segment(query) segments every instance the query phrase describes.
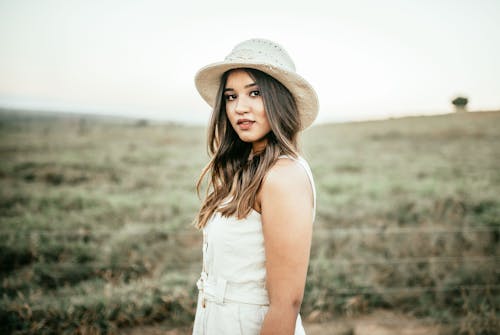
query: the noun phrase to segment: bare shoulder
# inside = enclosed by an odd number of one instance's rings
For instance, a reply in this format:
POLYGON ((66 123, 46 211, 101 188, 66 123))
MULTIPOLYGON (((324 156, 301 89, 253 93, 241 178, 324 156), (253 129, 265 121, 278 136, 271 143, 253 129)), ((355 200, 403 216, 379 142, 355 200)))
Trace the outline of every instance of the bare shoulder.
POLYGON ((267 190, 275 191, 280 190, 283 192, 290 192, 294 191, 299 192, 307 192, 310 188, 310 181, 304 168, 298 161, 288 158, 280 158, 276 163, 268 172, 263 182, 262 189, 265 192, 267 190))
POLYGON ((291 206, 297 210, 310 203, 312 209, 314 205, 313 191, 312 186, 306 171, 302 165, 297 161, 290 158, 280 158, 273 167, 271 167, 264 178, 256 199, 256 210, 262 213, 266 208, 273 208, 274 213, 278 206, 291 206))

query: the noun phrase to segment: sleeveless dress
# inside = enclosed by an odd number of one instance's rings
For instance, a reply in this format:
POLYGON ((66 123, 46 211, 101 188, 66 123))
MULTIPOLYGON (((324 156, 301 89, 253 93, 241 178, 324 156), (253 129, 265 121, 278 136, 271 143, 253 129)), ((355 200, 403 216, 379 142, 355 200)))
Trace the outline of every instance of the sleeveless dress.
MULTIPOLYGON (((259 335, 269 304, 266 282, 265 255, 261 216, 258 212, 252 209, 246 218, 239 220, 235 217, 223 217, 219 212, 215 212, 203 229, 203 269, 197 284, 199 291, 196 314, 193 329, 193 335, 259 335)), ((308 164, 302 157, 294 158, 285 155, 278 158, 289 158, 300 164, 306 171, 312 186, 314 201, 314 212, 316 205, 316 194, 313 177, 308 164)), ((306 335, 299 314, 296 322, 295 335, 306 335)))

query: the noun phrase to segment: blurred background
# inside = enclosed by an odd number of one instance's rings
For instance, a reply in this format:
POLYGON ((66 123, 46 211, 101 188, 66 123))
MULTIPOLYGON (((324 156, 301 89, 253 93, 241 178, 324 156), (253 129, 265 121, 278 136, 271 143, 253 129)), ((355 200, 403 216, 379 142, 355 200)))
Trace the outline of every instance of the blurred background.
POLYGON ((195 284, 201 268, 201 234, 190 225, 200 205, 194 185, 207 159, 205 144, 206 124, 210 111, 194 88, 193 75, 204 65, 222 60, 238 42, 255 36, 279 41, 291 55, 299 72, 317 89, 322 109, 315 124, 302 135, 302 152, 312 167, 318 191, 318 207, 305 296, 301 312, 309 334, 463 334, 497 334, 500 327, 500 149, 500 2, 491 0, 478 1, 286 1, 235 3, 219 1, 71 1, 0 0, 0 334, 190 334, 197 292, 195 284))

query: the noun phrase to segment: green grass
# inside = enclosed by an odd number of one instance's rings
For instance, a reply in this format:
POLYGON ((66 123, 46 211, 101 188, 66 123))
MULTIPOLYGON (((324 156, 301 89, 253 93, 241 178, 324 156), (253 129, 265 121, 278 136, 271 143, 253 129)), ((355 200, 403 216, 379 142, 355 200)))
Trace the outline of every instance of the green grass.
MULTIPOLYGON (((116 333, 119 328, 161 322, 185 326, 192 322, 197 292, 195 283, 201 267, 201 237, 191 224, 200 203, 194 185, 207 159, 204 128, 94 117, 26 114, 3 111, 0 115, 0 280, 0 333, 35 334, 73 333, 116 333)), ((499 325, 500 195, 500 112, 484 112, 317 126, 303 133, 303 151, 314 172, 318 194, 318 205, 308 277, 302 311, 305 316, 319 311, 323 319, 355 311, 362 313, 374 308, 392 308, 416 315, 432 317, 440 322, 456 324, 457 334, 493 334, 499 325)))

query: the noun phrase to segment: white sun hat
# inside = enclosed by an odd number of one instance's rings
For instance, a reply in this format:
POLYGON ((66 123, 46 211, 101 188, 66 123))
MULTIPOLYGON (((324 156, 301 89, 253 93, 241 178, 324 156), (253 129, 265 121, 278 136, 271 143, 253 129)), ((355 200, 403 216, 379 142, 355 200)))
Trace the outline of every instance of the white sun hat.
POLYGON ((213 108, 222 76, 226 71, 239 68, 249 68, 259 70, 271 76, 285 86, 290 92, 294 98, 300 114, 301 122, 301 129, 305 129, 311 125, 317 116, 319 108, 319 103, 317 95, 312 86, 302 77, 296 73, 295 64, 284 48, 275 42, 265 39, 251 39, 239 43, 223 61, 210 64, 200 69, 195 76, 195 84, 198 91, 204 100, 213 108))

